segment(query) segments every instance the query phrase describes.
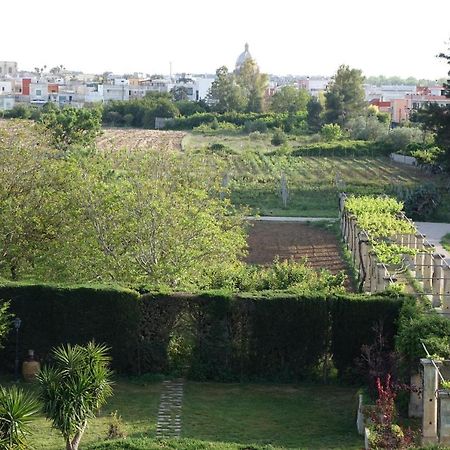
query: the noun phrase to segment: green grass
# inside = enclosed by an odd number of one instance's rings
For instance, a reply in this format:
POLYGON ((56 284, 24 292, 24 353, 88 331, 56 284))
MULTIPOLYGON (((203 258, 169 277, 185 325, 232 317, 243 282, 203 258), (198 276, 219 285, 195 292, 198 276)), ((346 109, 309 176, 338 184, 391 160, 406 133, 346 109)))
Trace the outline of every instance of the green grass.
POLYGON ((361 447, 361 438, 357 435, 354 420, 356 408, 356 389, 338 386, 294 385, 254 385, 199 383, 189 383, 185 392, 185 400, 183 406, 183 436, 208 441, 236 442, 242 444, 274 445, 284 448, 345 449, 357 449, 361 447))
POLYGON ((450 251, 450 233, 449 233, 445 235, 444 235, 441 240, 441 243, 445 250, 450 251))
MULTIPOLYGON (((105 439, 109 424, 109 414, 117 410, 125 423, 125 429, 129 437, 154 436, 156 428, 156 418, 160 393, 160 383, 142 384, 119 380, 114 384, 114 396, 109 400, 107 405, 102 409, 99 415, 89 426, 82 440, 82 446, 105 439)), ((36 450, 61 450, 64 446, 62 437, 58 431, 51 429, 51 424, 43 416, 39 416, 31 425, 31 436, 30 441, 36 450)), ((23 384, 24 388, 36 392, 37 385, 23 384)))
MULTIPOLYGON (((360 449, 363 441, 356 433, 355 421, 356 401, 356 387, 302 384, 298 385, 198 383, 190 382, 186 384, 182 410, 182 441, 160 441, 155 439, 156 419, 161 383, 146 383, 121 379, 116 382, 114 396, 89 427, 82 441, 83 448, 96 449, 133 449, 146 450, 175 448, 180 450, 211 449, 275 448, 280 449, 360 449), (116 410, 122 417, 128 437, 125 441, 104 442, 109 422, 109 413, 116 410)), ((56 430, 51 430, 50 423, 40 416, 32 422, 32 435, 30 440, 36 450, 60 450, 63 446, 63 439, 56 430)), ((36 385, 24 384, 26 390, 36 391, 36 385)))
MULTIPOLYGON (((338 208, 338 193, 342 190, 359 195, 393 193, 398 186, 414 187, 430 181, 442 186, 445 180, 439 176, 431 176, 414 167, 398 164, 383 156, 292 156, 291 149, 309 138, 304 136, 290 138, 286 147, 282 148, 273 147, 270 143, 270 134, 264 135, 258 140, 253 140, 244 135, 232 136, 189 134, 185 139, 184 147, 187 152, 203 152, 207 157, 219 159, 223 166, 223 171, 228 174, 230 197, 234 204, 249 206, 254 214, 278 216, 337 217, 338 208), (284 172, 286 177, 289 193, 287 208, 283 207, 281 196, 281 177, 284 172), (227 153, 214 154, 207 147, 212 143, 221 143, 232 149, 227 153)), ((450 211, 444 198, 440 209, 432 218, 438 221, 450 221, 450 211)))

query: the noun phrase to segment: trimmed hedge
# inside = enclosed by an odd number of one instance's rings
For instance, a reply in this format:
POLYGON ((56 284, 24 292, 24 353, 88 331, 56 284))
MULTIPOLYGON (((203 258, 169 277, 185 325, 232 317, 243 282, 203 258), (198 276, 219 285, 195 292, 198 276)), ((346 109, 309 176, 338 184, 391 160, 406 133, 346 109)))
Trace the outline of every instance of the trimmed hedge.
MULTIPOLYGON (((265 292, 235 296, 225 292, 214 292, 199 294, 148 294, 141 296, 136 292, 120 288, 104 287, 32 285, 8 283, 0 285, 0 299, 11 299, 11 311, 23 320, 20 332, 20 355, 25 356, 27 348, 32 348, 45 360, 51 348, 62 343, 85 343, 92 339, 110 346, 115 370, 125 373, 182 373, 196 380, 219 380, 223 381, 254 380, 292 381, 314 375, 331 350, 334 363, 341 375, 347 374, 354 366, 354 360, 360 356, 362 344, 372 344, 374 337, 373 326, 381 320, 391 348, 402 301, 383 296, 367 297, 350 294, 329 298, 282 292, 265 292)), ((15 337, 12 331, 0 356, 0 364, 11 371, 14 363, 15 337)))
MULTIPOLYGON (((22 320, 19 343, 21 357, 26 356, 27 349, 33 349, 40 358, 46 360, 51 349, 55 346, 63 343, 84 344, 93 339, 100 343, 106 343, 111 349, 114 369, 118 371, 129 371, 132 367, 136 336, 135 329, 140 316, 139 305, 139 293, 129 290, 104 286, 61 286, 41 284, 9 283, 0 283, 0 299, 11 300, 10 311, 22 320)), ((0 366, 12 369, 14 364, 15 350, 15 333, 12 329, 5 344, 5 348, 0 354, 0 366)))

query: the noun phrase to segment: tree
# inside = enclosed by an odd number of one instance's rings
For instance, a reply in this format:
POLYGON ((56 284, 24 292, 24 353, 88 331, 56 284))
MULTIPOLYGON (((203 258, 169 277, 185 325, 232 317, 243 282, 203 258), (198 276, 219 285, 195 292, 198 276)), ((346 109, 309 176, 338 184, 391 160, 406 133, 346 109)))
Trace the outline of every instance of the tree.
POLYGON ((310 94, 304 89, 299 89, 293 86, 284 86, 272 96, 270 100, 270 110, 277 113, 286 113, 293 114, 300 111, 307 111, 307 106, 310 100, 310 94))
POLYGON ((7 388, 0 386, 0 448, 6 450, 25 450, 30 448, 26 438, 29 433, 29 424, 35 414, 40 410, 37 400, 31 395, 14 386, 7 388))
POLYGON ((356 117, 360 115, 364 115, 366 107, 365 96, 363 85, 364 78, 361 71, 357 69, 350 69, 350 67, 345 65, 341 65, 334 77, 325 95, 326 99, 326 121, 329 123, 337 123, 343 127, 349 119, 356 117))
POLYGON ((180 101, 184 101, 189 99, 188 90, 185 86, 176 86, 171 89, 171 93, 173 101, 177 102, 180 101))
POLYGON ((322 119, 321 117, 323 109, 322 105, 316 97, 311 97, 307 104, 307 122, 309 130, 313 132, 317 132, 321 129, 322 125, 322 119))
POLYGON ((241 86, 237 84, 233 74, 229 74, 227 67, 223 66, 216 70, 216 78, 211 86, 208 94, 208 98, 213 107, 214 110, 221 113, 232 111, 243 111, 247 106, 247 99, 241 86))
POLYGON ((68 150, 72 145, 87 146, 94 146, 96 137, 98 136, 101 130, 101 123, 102 111, 98 108, 85 108, 79 109, 71 107, 65 107, 61 109, 52 109, 46 112, 41 115, 41 121, 52 137, 52 142, 58 149, 68 150))
POLYGON ((251 59, 247 59, 236 74, 236 83, 241 87, 246 100, 246 112, 256 112, 258 113, 263 111, 265 107, 265 93, 268 82, 268 76, 261 73, 255 60, 251 59))
MULTIPOLYGON (((428 130, 436 133, 436 142, 445 152, 442 157, 442 161, 446 167, 450 170, 450 105, 441 106, 435 103, 433 103, 418 111, 412 116, 411 120, 415 122, 420 122, 425 130, 428 130)), ((449 78, 445 84, 444 82, 444 93, 447 98, 450 98, 450 70, 448 73, 449 78)), ((441 53, 438 57, 447 61, 447 64, 450 64, 450 48, 448 48, 449 54, 441 53)))
POLYGON ((94 418, 99 408, 103 406, 112 394, 111 372, 109 368, 110 357, 108 355, 108 349, 103 345, 98 345, 92 342, 86 346, 74 345, 61 346, 53 350, 52 354, 54 365, 45 367, 41 371, 38 376, 40 387, 39 397, 42 402, 45 416, 52 421, 52 425, 61 432, 66 444, 66 450, 77 450, 89 421, 94 418))

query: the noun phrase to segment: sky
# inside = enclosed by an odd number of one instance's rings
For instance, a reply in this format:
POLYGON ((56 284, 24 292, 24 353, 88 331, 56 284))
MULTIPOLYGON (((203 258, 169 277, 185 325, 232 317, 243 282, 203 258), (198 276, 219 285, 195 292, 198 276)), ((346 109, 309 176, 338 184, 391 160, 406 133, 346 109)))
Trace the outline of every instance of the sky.
POLYGON ((169 73, 171 62, 174 73, 212 73, 223 64, 232 69, 246 41, 262 72, 281 75, 333 75, 341 63, 362 70, 366 76, 379 75, 434 79, 446 77, 449 68, 444 61, 436 58, 437 54, 447 49, 450 36, 450 0, 258 0, 129 0, 125 1, 85 0, 23 0, 19 3, 4 0, 0 6, 0 60, 17 61, 21 70, 63 64, 66 68, 91 73, 169 73))

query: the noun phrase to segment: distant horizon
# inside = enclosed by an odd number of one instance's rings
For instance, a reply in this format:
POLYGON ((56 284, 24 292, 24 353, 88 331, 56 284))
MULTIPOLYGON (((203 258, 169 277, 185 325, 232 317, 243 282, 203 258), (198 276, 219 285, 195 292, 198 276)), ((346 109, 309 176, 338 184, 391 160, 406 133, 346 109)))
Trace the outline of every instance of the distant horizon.
POLYGON ((38 2, 22 2, 20 12, 13 2, 2 3, 2 16, 9 19, 2 21, 2 36, 6 37, 0 53, 0 60, 16 60, 21 68, 33 68, 40 65, 75 67, 84 73, 102 73, 106 71, 122 74, 130 71, 144 73, 169 73, 172 63, 172 73, 214 73, 222 64, 233 70, 237 57, 244 49, 244 43, 249 42, 251 56, 258 62, 262 72, 273 74, 325 74, 330 78, 341 64, 360 69, 367 77, 386 72, 401 77, 434 80, 446 77, 449 67, 436 54, 447 51, 450 29, 441 18, 450 17, 450 0, 429 0, 425 6, 418 0, 379 0, 376 5, 368 0, 317 0, 312 3, 293 0, 280 0, 275 4, 263 1, 257 3, 232 0, 214 10, 209 0, 173 1, 169 3, 131 0, 125 5, 112 5, 105 0, 78 0, 76 7, 63 0, 56 9, 50 0, 38 2), (17 24, 16 17, 20 17, 20 30, 17 24), (55 17, 47 21, 47 14, 55 17))

